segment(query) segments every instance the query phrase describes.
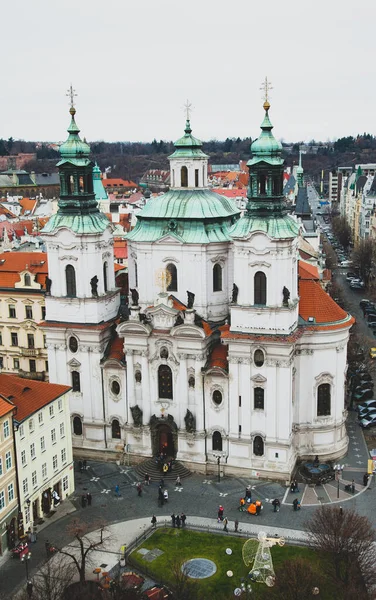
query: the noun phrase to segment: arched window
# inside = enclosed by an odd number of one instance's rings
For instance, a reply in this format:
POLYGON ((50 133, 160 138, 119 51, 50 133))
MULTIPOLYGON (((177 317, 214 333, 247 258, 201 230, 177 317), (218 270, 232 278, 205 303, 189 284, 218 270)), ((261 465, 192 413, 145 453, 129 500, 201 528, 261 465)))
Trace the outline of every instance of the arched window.
POLYGON ((197 169, 195 169, 195 187, 198 187, 199 185, 199 170, 197 169))
POLYGON ((140 370, 136 370, 135 373, 135 379, 136 383, 140 384, 142 381, 142 374, 140 370))
POLYGON ((186 166, 182 166, 184 167, 181 167, 181 187, 188 187, 188 171, 186 166))
POLYGON ((159 398, 173 399, 173 381, 171 368, 167 365, 160 365, 158 372, 158 380, 159 398))
POLYGON ((108 286, 107 276, 108 266, 107 261, 105 261, 103 265, 103 277, 104 287, 104 291, 107 292, 108 286))
POLYGON ((73 266, 71 265, 67 265, 65 270, 66 278, 66 288, 67 296, 70 297, 76 297, 76 281, 75 270, 73 266))
POLYGON ((188 384, 189 388, 195 388, 195 377, 192 375, 191 375, 188 380, 188 384))
POLYGON ((266 193, 266 177, 265 173, 260 173, 259 176, 259 194, 261 195, 265 195, 266 193))
POLYGON ((259 409, 263 410, 264 408, 264 389, 259 387, 255 387, 257 388, 254 388, 254 409, 259 409))
POLYGON ((257 349, 254 354, 254 362, 257 367, 259 367, 263 366, 264 362, 264 354, 262 350, 258 349, 257 349))
POLYGON ((215 292, 222 291, 222 268, 220 264, 216 263, 213 268, 213 291, 215 292))
POLYGON ((112 422, 112 428, 111 426, 112 434, 112 438, 115 439, 121 439, 121 435, 120 424, 118 420, 116 419, 115 418, 112 422))
POLYGON ((25 274, 24 277, 24 285, 26 286, 30 286, 31 284, 31 279, 29 274, 25 274))
POLYGON ((214 431, 212 435, 212 450, 215 451, 222 451, 223 444, 222 443, 222 437, 220 432, 216 431, 214 431))
POLYGON ((254 304, 262 305, 266 305, 266 275, 260 271, 255 274, 254 279, 254 304))
POLYGON ((263 456, 264 454, 264 442, 261 436, 255 436, 254 440, 253 441, 253 451, 254 455, 259 456, 263 456))
POLYGON ((72 391, 76 392, 80 392, 80 373, 76 371, 72 371, 71 375, 72 385, 72 391))
POLYGON ((167 288, 167 291, 178 291, 177 278, 177 269, 174 263, 169 263, 166 268, 166 269, 170 275, 171 279, 171 280, 167 288))
POLYGON ((76 416, 73 419, 73 431, 74 435, 81 436, 82 434, 82 421, 80 417, 76 416))
POLYGON ((326 383, 318 386, 317 393, 317 416, 329 416, 331 412, 331 388, 330 384, 326 383))

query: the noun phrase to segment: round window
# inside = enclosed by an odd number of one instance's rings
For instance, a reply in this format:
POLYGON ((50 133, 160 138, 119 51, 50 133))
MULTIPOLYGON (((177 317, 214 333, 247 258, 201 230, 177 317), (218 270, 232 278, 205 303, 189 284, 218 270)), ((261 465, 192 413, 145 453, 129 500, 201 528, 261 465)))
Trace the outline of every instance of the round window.
POLYGON ((118 395, 120 392, 120 385, 118 381, 114 380, 111 384, 111 391, 114 395, 118 395))
POLYGON ((257 367, 259 367, 263 366, 264 362, 264 354, 262 350, 259 349, 255 351, 254 356, 254 362, 257 367))
POLYGON ((220 405, 222 402, 222 393, 218 390, 214 390, 212 398, 213 398, 213 402, 217 405, 220 405))
POLYGON ((167 359, 169 355, 168 349, 166 347, 162 347, 160 351, 160 357, 163 359, 167 359))
POLYGON ((142 379, 141 371, 137 370, 135 373, 135 379, 136 383, 141 383, 142 379))
POLYGON ((78 349, 78 341, 76 337, 72 336, 69 339, 69 348, 72 353, 76 353, 78 349))

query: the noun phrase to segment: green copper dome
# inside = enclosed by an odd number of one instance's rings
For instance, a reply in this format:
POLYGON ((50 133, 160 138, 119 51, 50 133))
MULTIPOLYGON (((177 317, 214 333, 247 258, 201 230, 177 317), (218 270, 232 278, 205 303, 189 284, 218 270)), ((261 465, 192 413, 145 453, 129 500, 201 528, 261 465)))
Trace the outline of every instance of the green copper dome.
POLYGON ((74 118, 76 111, 73 105, 70 109, 71 118, 71 122, 68 129, 69 136, 67 140, 60 146, 59 150, 62 160, 77 159, 82 163, 82 159, 88 159, 90 152, 90 146, 86 142, 81 140, 79 134, 80 131, 76 123, 74 118))
POLYGON ((202 150, 202 143, 199 139, 195 138, 192 134, 192 130, 190 124, 190 120, 187 118, 186 123, 185 134, 174 143, 176 149, 173 154, 169 156, 169 159, 182 158, 209 158, 202 150))
POLYGON ((259 162, 263 161, 271 165, 276 165, 284 163, 281 157, 282 150, 282 146, 280 142, 276 140, 272 133, 273 126, 270 121, 268 112, 270 107, 269 102, 264 102, 265 116, 261 126, 262 131, 259 138, 254 141, 251 146, 252 159, 246 165, 251 166, 259 162))

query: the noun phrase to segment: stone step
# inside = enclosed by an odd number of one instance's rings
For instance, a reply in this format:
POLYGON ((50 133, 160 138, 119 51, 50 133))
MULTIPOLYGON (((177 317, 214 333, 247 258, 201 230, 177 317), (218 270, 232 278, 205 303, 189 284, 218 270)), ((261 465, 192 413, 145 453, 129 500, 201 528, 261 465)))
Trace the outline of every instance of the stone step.
POLYGON ((145 460, 136 467, 137 472, 143 479, 146 473, 151 477, 152 481, 156 481, 162 478, 169 481, 174 480, 179 476, 182 479, 187 477, 191 475, 190 471, 178 461, 174 462, 171 472, 163 473, 159 464, 156 463, 154 458, 145 460))

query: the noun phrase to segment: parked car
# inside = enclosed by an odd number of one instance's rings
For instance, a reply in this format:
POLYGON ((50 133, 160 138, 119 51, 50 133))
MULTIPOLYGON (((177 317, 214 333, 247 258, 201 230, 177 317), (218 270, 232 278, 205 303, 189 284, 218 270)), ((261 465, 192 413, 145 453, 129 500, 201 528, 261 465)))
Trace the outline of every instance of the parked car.
POLYGON ((340 266, 343 267, 347 267, 351 266, 352 262, 351 260, 345 259, 341 261, 340 266))
POLYGON ((359 385, 358 385, 354 388, 353 393, 359 393, 365 390, 374 388, 373 382, 364 382, 363 384, 359 385))
POLYGON ((353 272, 347 272, 346 276, 346 280, 348 281, 352 281, 352 280, 357 278, 357 275, 353 272))
POLYGON ((373 389, 369 388, 367 388, 361 392, 353 394, 353 399, 355 399, 357 401, 361 401, 366 400, 372 398, 373 394, 373 389))
POLYGON ((376 399, 373 399, 366 401, 358 405, 357 408, 358 411, 364 409, 362 408, 371 407, 376 407, 376 399))
POLYGON ((371 427, 376 425, 376 415, 373 417, 365 417, 365 418, 360 420, 359 423, 359 424, 362 428, 366 428, 371 427))
POLYGON ((376 327, 376 320, 373 320, 371 321, 368 322, 368 327, 376 327))
POLYGON ((376 313, 374 312, 368 312, 365 314, 365 318, 366 318, 368 322, 371 321, 376 320, 376 313))
POLYGON ((363 299, 359 302, 359 306, 363 309, 368 306, 371 305, 373 305, 371 301, 367 299, 363 299))
POLYGON ((376 416, 376 408, 372 408, 370 409, 366 409, 358 413, 358 419, 360 420, 364 418, 367 418, 376 416))
POLYGON ((350 284, 350 288, 353 289, 360 290, 364 289, 365 285, 364 282, 358 281, 352 281, 350 284))

